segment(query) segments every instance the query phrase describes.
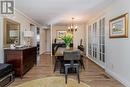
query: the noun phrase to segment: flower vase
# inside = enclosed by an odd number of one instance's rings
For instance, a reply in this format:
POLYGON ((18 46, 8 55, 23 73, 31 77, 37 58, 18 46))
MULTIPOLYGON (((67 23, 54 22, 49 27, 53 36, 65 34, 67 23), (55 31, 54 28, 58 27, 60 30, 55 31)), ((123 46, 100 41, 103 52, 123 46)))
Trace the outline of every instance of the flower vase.
POLYGON ((70 49, 70 44, 66 44, 66 49, 70 49))

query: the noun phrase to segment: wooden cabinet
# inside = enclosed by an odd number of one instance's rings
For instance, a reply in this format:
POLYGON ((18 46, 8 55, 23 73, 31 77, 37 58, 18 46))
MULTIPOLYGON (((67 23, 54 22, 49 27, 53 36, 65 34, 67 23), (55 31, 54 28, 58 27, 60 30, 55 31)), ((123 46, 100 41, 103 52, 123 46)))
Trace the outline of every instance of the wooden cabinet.
POLYGON ((5 62, 13 65, 13 69, 15 70, 15 74, 16 76, 20 76, 22 78, 25 73, 32 68, 34 64, 36 64, 37 49, 36 47, 30 47, 28 48, 17 48, 15 49, 5 48, 4 51, 5 62))

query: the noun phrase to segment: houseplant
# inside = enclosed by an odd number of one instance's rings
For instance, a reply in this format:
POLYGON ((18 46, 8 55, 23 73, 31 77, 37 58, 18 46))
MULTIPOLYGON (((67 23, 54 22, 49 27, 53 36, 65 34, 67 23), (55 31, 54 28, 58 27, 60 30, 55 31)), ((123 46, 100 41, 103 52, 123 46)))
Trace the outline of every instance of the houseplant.
POLYGON ((69 49, 70 47, 71 42, 72 44, 73 39, 73 35, 71 33, 67 33, 66 35, 60 37, 64 42, 66 46, 66 49, 69 49))

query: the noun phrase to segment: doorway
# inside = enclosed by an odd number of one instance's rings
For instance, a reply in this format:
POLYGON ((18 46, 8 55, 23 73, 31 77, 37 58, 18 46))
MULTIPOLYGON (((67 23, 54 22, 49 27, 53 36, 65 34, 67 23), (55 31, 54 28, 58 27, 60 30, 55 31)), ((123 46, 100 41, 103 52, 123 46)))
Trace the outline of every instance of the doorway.
POLYGON ((49 28, 50 29, 45 29, 45 52, 47 53, 51 53, 51 29, 49 28))

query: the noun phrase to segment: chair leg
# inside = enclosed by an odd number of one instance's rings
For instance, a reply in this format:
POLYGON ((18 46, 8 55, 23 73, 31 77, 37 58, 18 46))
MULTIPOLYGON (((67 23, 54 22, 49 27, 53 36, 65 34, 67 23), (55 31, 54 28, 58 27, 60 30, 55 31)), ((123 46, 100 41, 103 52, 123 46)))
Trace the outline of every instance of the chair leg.
POLYGON ((82 60, 81 58, 80 63, 84 70, 85 70, 85 65, 84 67, 83 58, 82 60))
POLYGON ((78 83, 80 83, 80 79, 79 72, 79 66, 77 66, 76 69, 77 75, 78 83))
POLYGON ((69 67, 65 66, 65 82, 67 85, 67 78, 68 72, 68 68, 69 67))
POLYGON ((85 67, 83 62, 82 60, 83 69, 85 70, 85 67))
POLYGON ((56 62, 55 60, 54 68, 53 72, 55 72, 56 68, 56 62))
POLYGON ((60 73, 64 73, 65 71, 65 67, 64 69, 65 65, 64 67, 64 61, 62 60, 60 60, 60 73))
POLYGON ((53 72, 57 71, 56 70, 56 68, 58 60, 57 58, 54 65, 54 69, 53 72))

